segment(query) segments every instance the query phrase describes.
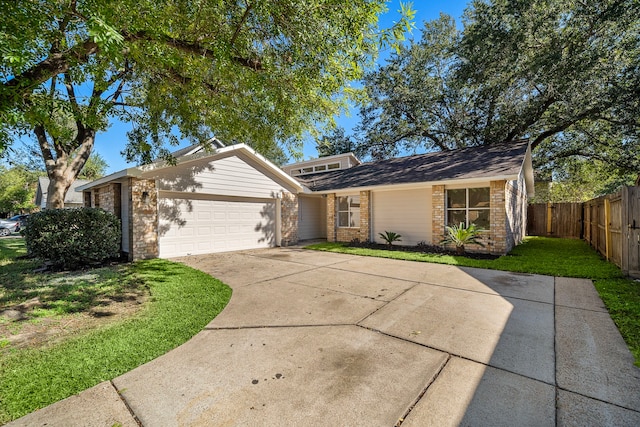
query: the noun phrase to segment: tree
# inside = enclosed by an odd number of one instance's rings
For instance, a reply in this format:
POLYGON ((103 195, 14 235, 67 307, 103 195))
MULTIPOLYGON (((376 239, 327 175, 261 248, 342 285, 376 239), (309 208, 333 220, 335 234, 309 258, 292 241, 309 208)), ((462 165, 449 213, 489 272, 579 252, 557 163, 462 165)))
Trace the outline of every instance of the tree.
POLYGON ((48 207, 60 207, 70 183, 78 176, 92 151, 95 138, 115 118, 133 124, 125 154, 127 160, 148 163, 158 156, 171 160, 166 144, 178 144, 180 137, 199 142, 208 140, 212 134, 223 140, 248 142, 257 150, 278 157, 282 152, 279 144, 296 146, 315 123, 328 121, 347 101, 338 95, 347 82, 360 78, 364 68, 372 64, 380 44, 394 43, 410 25, 411 10, 403 6, 403 18, 389 30, 378 29, 378 15, 385 10, 385 0, 357 0, 352 2, 283 0, 248 1, 160 0, 78 0, 42 1, 10 2, 3 6, 3 28, 0 37, 0 148, 6 148, 14 135, 36 134, 50 181, 48 207))
POLYGON ((105 175, 108 165, 104 158, 98 153, 94 152, 87 160, 83 168, 78 176, 78 178, 89 180, 95 180, 105 175))
POLYGON ((600 159, 623 173, 640 170, 640 37, 640 3, 633 0, 599 0, 580 2, 566 0, 486 1, 475 0, 466 11, 461 31, 447 15, 425 24, 421 40, 411 42, 379 69, 366 75, 364 82, 370 100, 360 110, 359 140, 373 157, 390 157, 405 149, 418 147, 444 150, 472 145, 481 145, 529 138, 536 149, 537 165, 564 158, 600 159))
POLYGON ((37 174, 22 167, 18 166, 8 168, 0 164, 0 212, 6 213, 29 212, 35 209, 34 201, 35 197, 35 190, 37 179, 37 174))
POLYGON ((356 145, 354 140, 349 136, 345 135, 345 129, 341 127, 336 127, 327 135, 323 135, 317 140, 316 147, 319 157, 325 157, 340 154, 352 152, 356 151, 356 145))

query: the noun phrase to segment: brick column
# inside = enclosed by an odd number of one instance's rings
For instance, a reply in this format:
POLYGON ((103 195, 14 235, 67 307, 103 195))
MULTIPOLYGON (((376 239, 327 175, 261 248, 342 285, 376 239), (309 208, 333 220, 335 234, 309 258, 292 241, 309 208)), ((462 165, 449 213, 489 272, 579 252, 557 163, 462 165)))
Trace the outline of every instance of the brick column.
POLYGON ((130 178, 129 185, 129 198, 131 201, 129 207, 129 248, 130 246, 129 258, 134 261, 142 259, 157 258, 159 254, 158 229, 158 195, 155 182, 154 180, 146 180, 134 178, 130 178))
POLYGON ((336 210, 335 204, 336 200, 336 197, 334 193, 330 194, 327 194, 326 200, 327 230, 327 242, 336 242, 336 222, 335 218, 336 210))
POLYGON ((282 192, 281 215, 281 246, 284 247, 297 244, 298 240, 298 195, 287 192, 282 192))
POLYGON ((444 237, 446 221, 445 192, 445 185, 434 185, 432 188, 432 240, 431 244, 438 245, 444 237))
POLYGON ((490 181, 490 238, 492 245, 490 249, 491 253, 498 254, 502 254, 506 253, 507 247, 507 237, 506 222, 507 224, 505 201, 505 192, 506 180, 490 181))
POLYGON ((370 227, 370 191, 360 191, 360 223, 359 238, 361 242, 365 242, 371 240, 370 227))

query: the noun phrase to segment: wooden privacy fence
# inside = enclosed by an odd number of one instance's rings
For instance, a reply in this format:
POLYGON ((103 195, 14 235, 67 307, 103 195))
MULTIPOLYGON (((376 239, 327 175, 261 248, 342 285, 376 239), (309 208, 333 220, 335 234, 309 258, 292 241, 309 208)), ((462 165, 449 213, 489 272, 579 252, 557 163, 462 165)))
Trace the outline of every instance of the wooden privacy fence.
POLYGON ((619 266, 625 274, 635 277, 640 277, 640 187, 624 187, 619 192, 580 203, 536 204, 529 206, 528 215, 528 235, 549 236, 572 238, 582 238, 607 259, 619 266))
POLYGON ((582 212, 583 208, 582 203, 549 203, 545 204, 532 204, 528 206, 527 225, 527 230, 529 235, 538 236, 549 236, 578 239, 582 238, 583 223, 582 212))

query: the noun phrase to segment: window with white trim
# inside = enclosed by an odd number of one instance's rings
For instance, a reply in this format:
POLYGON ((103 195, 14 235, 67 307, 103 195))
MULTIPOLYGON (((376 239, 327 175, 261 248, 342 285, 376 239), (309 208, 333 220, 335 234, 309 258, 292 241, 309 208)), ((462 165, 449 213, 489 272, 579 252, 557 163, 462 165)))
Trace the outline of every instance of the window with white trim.
POLYGON ((490 187, 482 187, 479 188, 451 189, 447 190, 447 225, 458 225, 463 222, 467 226, 473 223, 479 227, 488 230, 490 227, 490 187))
POLYGON ((360 195, 354 195, 352 196, 341 196, 337 197, 337 207, 338 227, 360 227, 360 195))

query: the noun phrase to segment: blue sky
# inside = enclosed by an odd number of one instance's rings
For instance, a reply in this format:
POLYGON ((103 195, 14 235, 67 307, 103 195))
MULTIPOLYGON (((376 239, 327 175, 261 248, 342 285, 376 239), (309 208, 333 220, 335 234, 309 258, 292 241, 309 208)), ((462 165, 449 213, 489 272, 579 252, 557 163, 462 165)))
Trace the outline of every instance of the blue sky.
MULTIPOLYGON (((109 129, 105 132, 97 135, 95 145, 95 149, 106 161, 109 166, 107 173, 112 173, 133 165, 126 163, 120 153, 123 149, 126 141, 126 134, 131 128, 130 124, 113 121, 109 129)), ((458 22, 467 4, 467 0, 424 0, 422 1, 414 1, 413 8, 416 12, 415 23, 416 28, 408 38, 419 38, 423 22, 435 19, 443 12, 453 16, 458 22)), ((399 1, 395 0, 388 5, 389 12, 381 17, 381 26, 386 28, 398 19, 399 1)), ((351 117, 339 117, 337 122, 348 130, 358 122, 357 111, 351 111, 351 117)), ((304 159, 318 157, 313 140, 304 143, 304 159)), ((384 63, 385 52, 377 63, 384 63)), ((176 149, 189 144, 185 143, 176 149)))

